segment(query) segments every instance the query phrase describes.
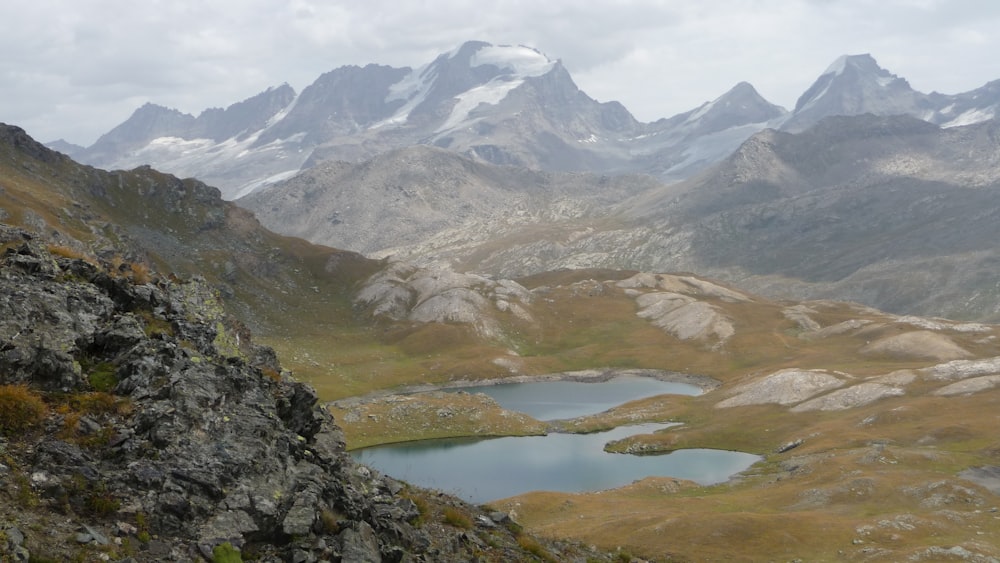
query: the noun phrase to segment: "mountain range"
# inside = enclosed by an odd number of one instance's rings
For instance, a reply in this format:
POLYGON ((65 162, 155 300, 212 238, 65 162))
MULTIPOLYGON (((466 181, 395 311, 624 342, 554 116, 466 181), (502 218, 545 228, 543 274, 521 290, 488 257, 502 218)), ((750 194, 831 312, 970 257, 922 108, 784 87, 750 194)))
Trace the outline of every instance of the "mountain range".
POLYGON ((996 194, 1000 186, 1000 133, 997 120, 945 128, 905 115, 882 117, 868 115, 826 118, 798 134, 768 129, 753 135, 731 155, 692 179, 667 185, 649 176, 548 173, 491 165, 433 147, 401 148, 360 164, 328 162, 237 201, 270 228, 340 248, 424 264, 443 263, 459 270, 513 278, 561 268, 602 268, 653 271, 688 271, 712 276, 773 297, 826 298, 856 301, 893 312, 986 320, 1000 318, 1000 295, 994 277, 999 209, 996 194))
POLYGON ((97 167, 126 169, 145 164, 182 176, 194 176, 220 188, 227 199, 234 199, 329 159, 359 163, 389 150, 420 144, 448 149, 478 161, 550 171, 610 173, 647 173, 669 182, 685 178, 726 157, 755 132, 768 128, 798 132, 828 116, 872 113, 878 115, 908 114, 945 127, 972 123, 995 117, 1000 103, 1000 80, 959 95, 917 93, 906 81, 881 68, 870 55, 843 56, 832 64, 788 111, 765 100, 749 83, 741 82, 716 99, 682 114, 648 123, 639 122, 618 102, 599 103, 578 88, 563 64, 529 47, 493 45, 473 40, 419 68, 396 68, 382 65, 344 66, 324 74, 298 94, 286 83, 223 109, 207 109, 196 117, 150 103, 85 149, 57 141, 50 146, 97 167))

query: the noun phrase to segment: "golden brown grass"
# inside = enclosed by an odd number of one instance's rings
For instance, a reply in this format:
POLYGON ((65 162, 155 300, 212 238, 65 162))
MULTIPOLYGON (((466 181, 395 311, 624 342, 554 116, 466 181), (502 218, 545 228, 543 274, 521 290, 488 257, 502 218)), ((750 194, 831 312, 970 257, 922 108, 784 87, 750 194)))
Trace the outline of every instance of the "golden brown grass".
MULTIPOLYGON (((640 438, 642 442, 666 449, 702 447, 746 451, 766 456, 741 481, 709 487, 652 478, 610 493, 569 495, 536 493, 499 503, 498 508, 515 510, 527 530, 548 536, 571 538, 660 560, 823 560, 864 557, 863 548, 886 549, 888 560, 904 558, 931 545, 972 545, 997 525, 987 509, 1000 500, 955 475, 969 466, 999 464, 1000 442, 987 430, 995 427, 1000 391, 950 399, 929 395, 936 385, 918 380, 906 387, 907 394, 846 411, 795 414, 774 404, 718 410, 713 405, 738 384, 786 367, 838 369, 859 378, 931 365, 930 361, 864 356, 857 351, 870 339, 907 330, 878 315, 847 305, 816 303, 813 318, 825 327, 858 317, 872 321, 867 331, 810 339, 799 338, 802 331, 781 313, 785 304, 763 300, 746 303, 711 302, 734 320, 738 332, 720 348, 699 341, 679 341, 637 317, 634 300, 612 287, 598 297, 566 287, 555 287, 529 307, 536 324, 506 320, 503 346, 477 341, 451 327, 387 327, 379 333, 342 331, 343 344, 328 350, 330 360, 341 364, 329 380, 339 393, 360 393, 414 383, 431 383, 498 372, 490 362, 501 355, 515 359, 525 374, 609 366, 657 368, 712 376, 722 382, 722 388, 700 397, 650 397, 602 414, 565 423, 567 430, 592 431, 635 421, 677 421, 684 425, 640 438), (962 516, 949 515, 930 505, 952 494, 962 516), (804 444, 784 454, 774 454, 777 448, 799 438, 804 444), (962 487, 976 489, 980 502, 954 493, 962 487), (935 482, 949 491, 938 493, 928 487, 935 482), (919 520, 910 530, 907 515, 919 520)), ((392 403, 361 407, 351 416, 358 424, 345 423, 352 446, 432 436, 447 425, 434 414, 442 405, 429 403, 402 427, 391 419, 392 403)), ((951 337, 963 348, 985 356, 997 354, 988 334, 952 333, 951 337)), ((472 426, 455 426, 448 435, 474 435, 472 426)), ((347 410, 335 414, 339 423, 349 414, 347 410)))
POLYGON ((558 559, 544 548, 539 542, 532 537, 527 535, 522 534, 517 536, 517 542, 520 547, 527 552, 537 557, 543 561, 552 563, 556 563, 558 559))
POLYGON ((0 433, 11 436, 36 428, 43 422, 47 414, 48 409, 41 395, 25 385, 0 385, 0 433))
POLYGON ((546 424, 523 414, 504 411, 494 402, 479 395, 443 393, 423 393, 412 395, 395 397, 390 401, 367 402, 351 406, 331 406, 330 410, 338 424, 343 428, 349 450, 380 444, 412 441, 422 439, 476 436, 481 437, 539 435, 545 432, 546 424))
POLYGON ((1000 441, 987 429, 996 427, 1000 391, 989 391, 970 396, 946 398, 922 395, 889 399, 859 408, 829 413, 793 414, 778 406, 703 410, 694 399, 681 416, 690 419, 690 427, 669 431, 676 447, 722 447, 762 452, 767 459, 748 470, 742 480, 709 487, 654 477, 616 490, 591 494, 533 493, 495 503, 500 510, 517 510, 520 522, 533 533, 582 540, 610 550, 620 546, 636 554, 659 559, 666 553, 678 560, 847 560, 886 550, 880 560, 898 560, 934 545, 978 547, 994 558, 1000 546, 981 540, 998 526, 990 510, 1000 498, 956 475, 967 467, 996 464, 1000 454, 1000 441), (802 445, 784 454, 773 453, 776 447, 796 438, 805 439, 802 445))
POLYGON ((48 245, 47 249, 52 255, 69 259, 88 259, 88 256, 83 252, 75 248, 63 245, 48 245))
POLYGON ((472 519, 468 514, 457 508, 453 507, 445 507, 442 513, 442 521, 451 526, 464 529, 472 529, 472 519))

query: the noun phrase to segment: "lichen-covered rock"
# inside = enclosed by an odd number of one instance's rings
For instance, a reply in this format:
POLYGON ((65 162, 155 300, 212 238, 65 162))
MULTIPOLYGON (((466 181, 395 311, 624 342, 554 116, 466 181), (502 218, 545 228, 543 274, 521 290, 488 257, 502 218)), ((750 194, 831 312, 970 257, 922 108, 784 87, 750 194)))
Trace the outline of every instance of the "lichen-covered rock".
POLYGON ((773 373, 732 389, 732 396, 716 404, 716 408, 724 408, 749 405, 766 404, 793 405, 827 391, 841 387, 844 383, 840 378, 821 370, 784 369, 773 373))
POLYGON ((683 294, 672 292, 639 293, 636 298, 636 302, 639 307, 638 316, 648 320, 654 325, 681 340, 708 340, 718 344, 725 343, 735 332, 732 321, 711 304, 683 294))
POLYGON ((862 406, 883 398, 899 396, 905 394, 904 390, 898 387, 872 382, 864 382, 847 388, 839 389, 799 404, 792 408, 790 412, 803 412, 815 410, 827 411, 834 410, 842 410, 862 406))
POLYGON ((355 297, 355 304, 364 309, 373 317, 382 317, 398 320, 406 319, 422 323, 446 322, 471 325, 482 336, 492 338, 500 336, 499 326, 492 316, 494 312, 512 314, 523 320, 532 321, 531 314, 521 305, 531 302, 531 292, 512 280, 497 281, 474 274, 454 272, 447 267, 439 266, 418 268, 401 262, 390 264, 367 280, 355 297))

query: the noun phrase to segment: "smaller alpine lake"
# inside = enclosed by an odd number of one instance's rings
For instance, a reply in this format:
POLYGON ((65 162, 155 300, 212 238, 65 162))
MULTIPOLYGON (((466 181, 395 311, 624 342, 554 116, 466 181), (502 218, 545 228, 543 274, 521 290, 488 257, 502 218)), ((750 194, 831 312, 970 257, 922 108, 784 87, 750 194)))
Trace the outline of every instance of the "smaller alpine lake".
POLYGON ((524 413, 538 420, 550 420, 569 419, 601 412, 629 401, 664 394, 697 395, 703 391, 695 385, 661 380, 650 377, 626 375, 598 381, 557 380, 465 387, 450 390, 472 393, 484 393, 492 398, 505 409, 524 413))
MULTIPOLYGON (((703 449, 680 450, 669 454, 642 456, 607 453, 603 448, 607 442, 668 427, 665 423, 617 427, 607 432, 587 434, 551 433, 545 436, 427 440, 359 449, 351 453, 357 460, 391 476, 419 486, 442 490, 474 503, 482 503, 538 490, 569 492, 593 491, 619 487, 649 476, 677 477, 706 485, 722 482, 760 460, 759 456, 740 452, 703 449)), ((450 390, 491 395, 504 409, 524 412, 539 420, 563 419, 597 413, 627 401, 660 394, 694 395, 702 392, 697 386, 629 375, 598 382, 568 381, 547 381, 459 388, 450 390)))

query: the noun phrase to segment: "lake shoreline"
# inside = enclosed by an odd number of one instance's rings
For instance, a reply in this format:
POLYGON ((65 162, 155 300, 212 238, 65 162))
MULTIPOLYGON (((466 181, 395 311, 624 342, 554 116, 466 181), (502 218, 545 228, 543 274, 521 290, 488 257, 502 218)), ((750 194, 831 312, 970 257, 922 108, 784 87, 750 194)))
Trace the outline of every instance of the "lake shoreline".
POLYGON ((589 383, 605 382, 620 377, 646 377, 670 383, 681 383, 698 387, 704 393, 718 388, 722 382, 708 376, 658 369, 624 368, 595 368, 597 369, 582 370, 535 375, 519 375, 502 378, 475 380, 454 380, 446 383, 413 385, 397 389, 377 391, 363 395, 330 401, 325 405, 345 408, 383 399, 395 395, 407 395, 449 390, 471 387, 556 381, 571 381, 589 383))

